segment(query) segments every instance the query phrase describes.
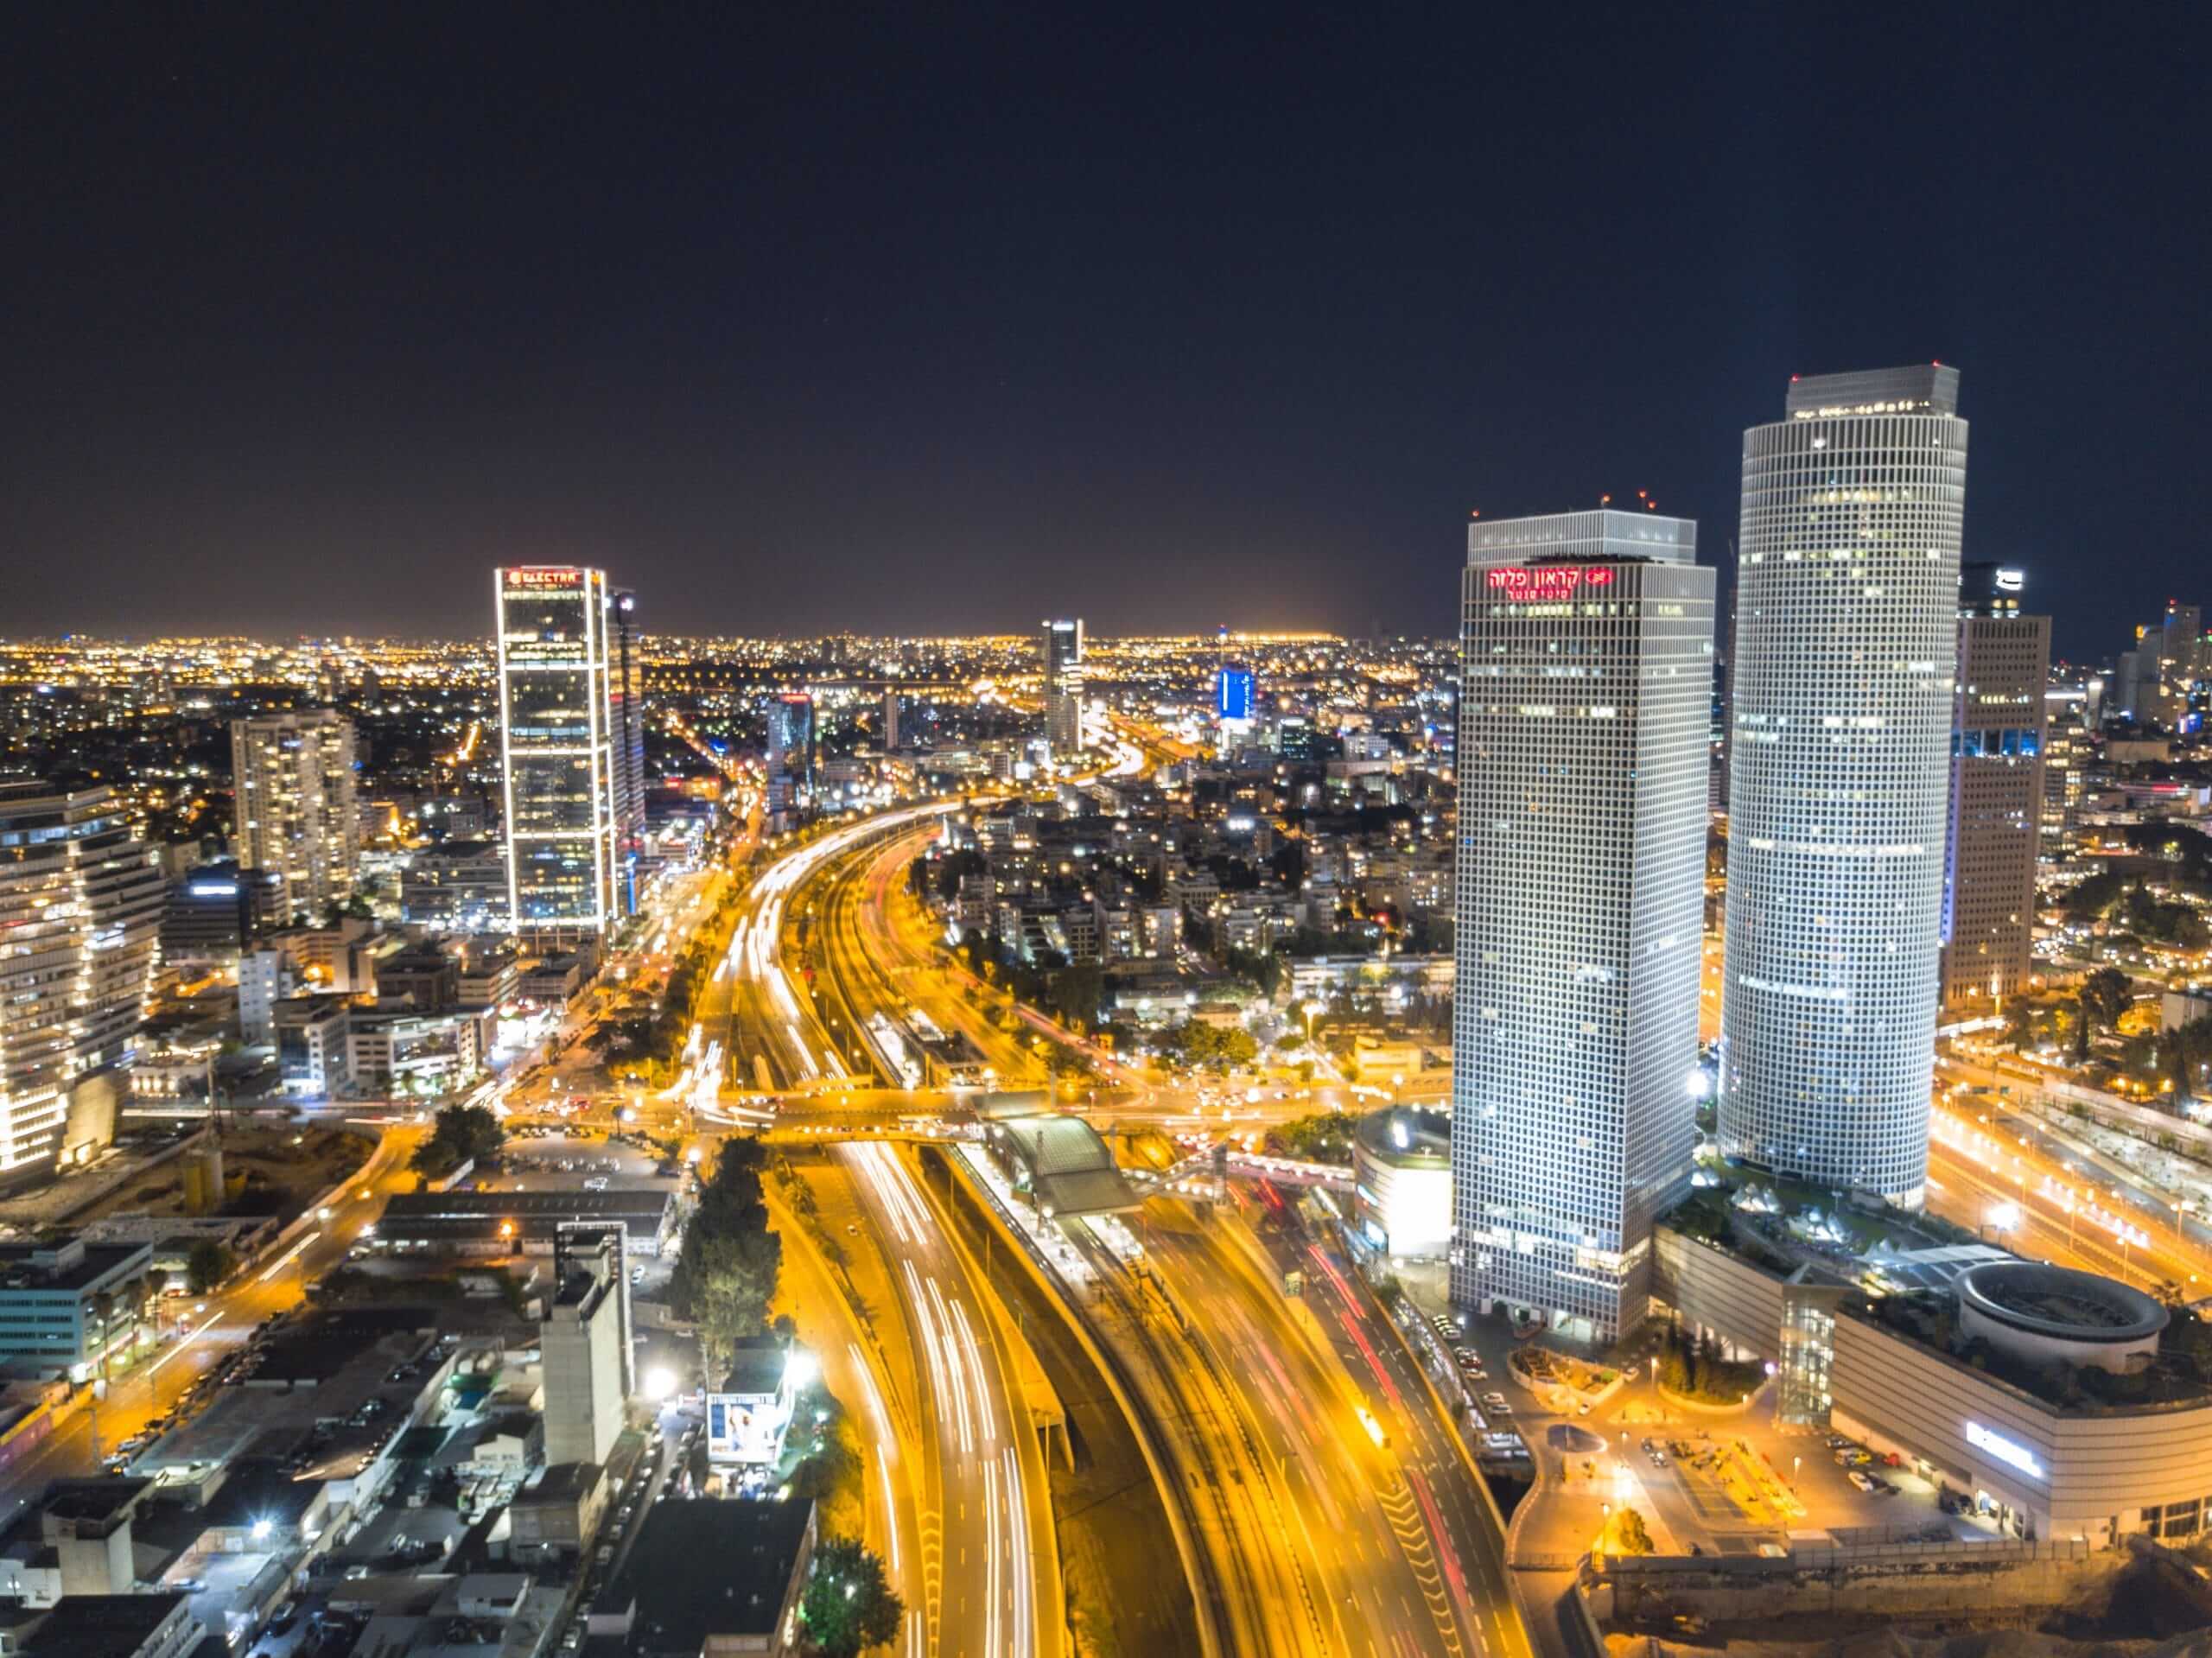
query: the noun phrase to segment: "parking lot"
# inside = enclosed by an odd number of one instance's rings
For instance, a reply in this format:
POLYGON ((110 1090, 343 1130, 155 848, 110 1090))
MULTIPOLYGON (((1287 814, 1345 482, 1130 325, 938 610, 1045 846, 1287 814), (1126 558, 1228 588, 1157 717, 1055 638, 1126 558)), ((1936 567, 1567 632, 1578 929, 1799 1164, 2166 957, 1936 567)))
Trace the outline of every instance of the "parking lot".
POLYGON ((616 1184, 626 1188, 664 1185, 672 1188, 678 1183, 678 1172, 666 1169, 657 1152, 631 1138, 613 1140, 605 1136, 547 1131, 528 1125, 512 1130, 497 1170, 482 1171, 472 1183, 476 1190, 601 1190, 616 1184))
POLYGON ((1549 1404, 1519 1381, 1507 1360, 1518 1344, 1504 1320, 1471 1318, 1430 1311, 1420 1315, 1441 1338, 1440 1356, 1452 1363, 1470 1402, 1489 1430, 1516 1429, 1546 1470, 1547 1487, 1524 1531, 1532 1546, 1546 1551, 1585 1547, 1605 1512, 1625 1502, 1641 1510, 1663 1551, 1746 1554, 1823 1534, 1872 1540, 1937 1534, 1981 1541, 1995 1534, 1992 1524, 1967 1514, 1946 1514, 1930 1483, 1820 1429, 1776 1422, 1776 1388, 1771 1385, 1745 1411, 1692 1410, 1662 1396, 1643 1368, 1586 1410, 1557 1393, 1549 1404))

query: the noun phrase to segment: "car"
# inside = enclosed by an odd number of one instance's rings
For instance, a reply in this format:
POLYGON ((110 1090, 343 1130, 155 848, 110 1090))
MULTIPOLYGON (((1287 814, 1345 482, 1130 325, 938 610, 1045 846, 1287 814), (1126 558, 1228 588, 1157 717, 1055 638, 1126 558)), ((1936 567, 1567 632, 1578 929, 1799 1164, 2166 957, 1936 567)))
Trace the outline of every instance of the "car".
POLYGON ((1655 1469, 1665 1469, 1669 1464, 1669 1461, 1664 1452, 1654 1449, 1647 1452, 1649 1461, 1655 1469))
POLYGON ((1874 1482, 1871 1477, 1854 1467, 1847 1471, 1847 1477, 1851 1483, 1861 1491, 1871 1494, 1874 1488, 1874 1482))
POLYGON ((196 1594, 204 1591, 207 1586, 204 1581, 194 1577, 174 1581, 167 1586, 173 1591, 188 1594, 196 1594))
POLYGON ((1508 1402, 1502 1392, 1492 1391, 1483 1395, 1483 1402, 1485 1406, 1494 1407, 1505 1406, 1508 1402))

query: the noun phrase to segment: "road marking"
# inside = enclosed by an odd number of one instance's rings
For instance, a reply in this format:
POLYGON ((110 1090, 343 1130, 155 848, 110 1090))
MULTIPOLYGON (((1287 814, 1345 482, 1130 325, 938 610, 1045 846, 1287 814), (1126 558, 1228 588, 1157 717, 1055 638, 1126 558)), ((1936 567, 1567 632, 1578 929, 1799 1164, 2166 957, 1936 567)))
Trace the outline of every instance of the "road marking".
POLYGON ((259 1275, 256 1282, 266 1283, 283 1269, 309 1245, 322 1236, 321 1230, 318 1229, 302 1237, 289 1250, 259 1275))

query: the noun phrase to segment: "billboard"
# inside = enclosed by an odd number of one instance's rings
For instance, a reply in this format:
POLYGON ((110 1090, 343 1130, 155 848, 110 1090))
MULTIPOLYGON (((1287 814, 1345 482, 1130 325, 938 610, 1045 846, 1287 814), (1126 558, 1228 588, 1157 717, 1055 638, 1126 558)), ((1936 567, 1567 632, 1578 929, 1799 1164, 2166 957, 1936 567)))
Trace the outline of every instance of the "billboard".
POLYGON ((769 1394, 711 1393, 706 1395, 708 1455, 711 1464, 766 1465, 778 1460, 790 1418, 791 1401, 785 1390, 769 1394))

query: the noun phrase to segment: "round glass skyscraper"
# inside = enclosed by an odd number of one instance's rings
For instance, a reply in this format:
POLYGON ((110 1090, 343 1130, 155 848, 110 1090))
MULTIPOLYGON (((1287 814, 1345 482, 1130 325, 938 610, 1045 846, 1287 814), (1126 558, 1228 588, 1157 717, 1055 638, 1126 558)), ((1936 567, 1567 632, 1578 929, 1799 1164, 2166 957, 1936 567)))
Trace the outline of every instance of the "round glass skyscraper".
POLYGON ((1719 1127, 1724 1153, 1783 1174, 1917 1206, 1924 1193, 1934 1033, 1939 998, 1942 894, 1967 424, 1956 416, 1957 371, 1932 365, 1793 380, 1783 421, 1745 432, 1732 673, 1726 929, 1719 1127))

